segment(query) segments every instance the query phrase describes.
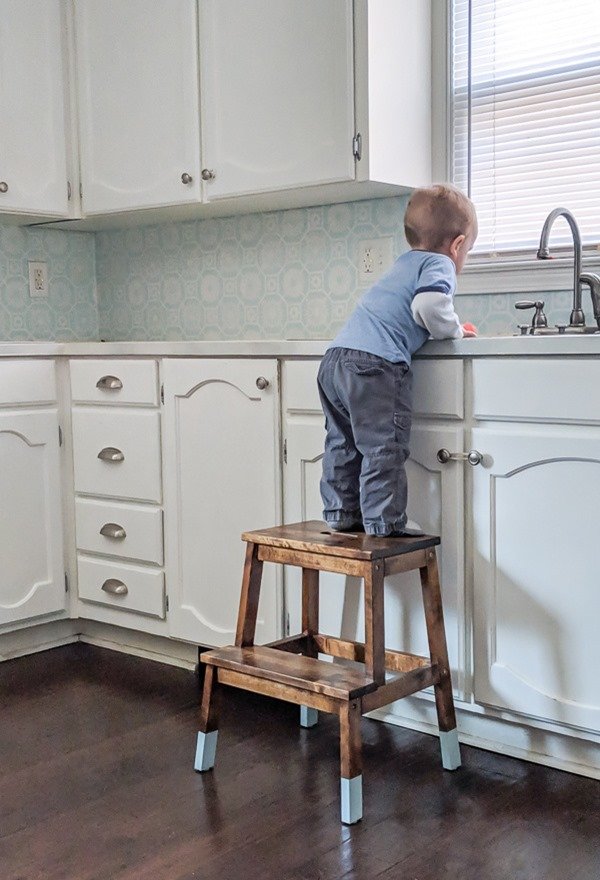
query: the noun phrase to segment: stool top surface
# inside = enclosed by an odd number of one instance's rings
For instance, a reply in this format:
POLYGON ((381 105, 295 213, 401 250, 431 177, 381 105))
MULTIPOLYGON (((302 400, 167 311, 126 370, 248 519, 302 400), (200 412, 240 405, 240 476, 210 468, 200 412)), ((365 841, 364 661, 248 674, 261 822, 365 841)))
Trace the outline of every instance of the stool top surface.
POLYGON ((441 544, 438 536, 426 535, 415 537, 376 537, 357 532, 333 532, 323 521, 305 521, 266 529, 246 532, 242 533, 242 540, 256 544, 363 560, 371 560, 399 556, 418 550, 429 548, 441 544))

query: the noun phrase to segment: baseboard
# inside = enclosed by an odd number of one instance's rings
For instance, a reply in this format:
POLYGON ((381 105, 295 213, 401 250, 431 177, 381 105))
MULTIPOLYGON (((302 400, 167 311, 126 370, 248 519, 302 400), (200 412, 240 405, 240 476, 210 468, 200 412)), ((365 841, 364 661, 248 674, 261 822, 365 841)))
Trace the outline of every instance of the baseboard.
MULTIPOLYGON (((543 730, 515 720, 500 719, 462 709, 457 706, 456 711, 459 741, 463 744, 595 779, 600 779, 600 742, 571 736, 566 732, 543 730)), ((370 718, 438 737, 438 729, 434 706, 412 698, 406 698, 392 707, 384 707, 369 714, 370 718)))
POLYGON ((43 624, 35 625, 20 629, 0 635, 0 662, 13 659, 79 641, 79 620, 60 620, 43 624))
POLYGON ((93 621, 80 619, 78 623, 81 631, 79 637, 82 642, 93 645, 163 663, 193 670, 198 665, 198 647, 189 643, 181 642, 176 640, 143 633, 93 621))

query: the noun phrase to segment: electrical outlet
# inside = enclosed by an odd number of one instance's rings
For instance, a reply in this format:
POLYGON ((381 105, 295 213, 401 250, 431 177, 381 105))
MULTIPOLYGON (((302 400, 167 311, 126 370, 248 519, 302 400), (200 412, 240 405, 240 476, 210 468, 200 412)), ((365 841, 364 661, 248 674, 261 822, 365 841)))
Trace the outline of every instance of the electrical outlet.
POLYGON ((48 293, 48 275, 46 262, 39 262, 29 261, 29 290, 31 298, 47 297, 48 293))
POLYGON ((363 286, 372 284, 378 278, 391 266, 394 260, 392 236, 376 239, 360 241, 358 245, 359 253, 358 273, 359 283, 363 286))

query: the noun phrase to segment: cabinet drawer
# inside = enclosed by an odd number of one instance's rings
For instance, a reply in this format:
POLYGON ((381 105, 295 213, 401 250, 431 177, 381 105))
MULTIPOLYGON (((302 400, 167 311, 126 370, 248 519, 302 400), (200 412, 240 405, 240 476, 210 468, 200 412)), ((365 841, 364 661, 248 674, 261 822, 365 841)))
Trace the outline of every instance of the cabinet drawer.
POLYGON ((32 360, 4 360, 0 361, 0 406, 10 406, 34 403, 54 403, 57 398, 55 367, 54 361, 32 360))
POLYGON ((158 411, 133 411, 121 410, 73 409, 73 442, 75 491, 79 493, 155 502, 161 502, 160 424, 158 411), (97 457, 102 453, 105 457, 110 455, 112 449, 119 460, 108 460, 97 457))
POLYGON ((76 502, 76 524, 77 546, 79 550, 107 555, 141 560, 162 565, 163 555, 162 511, 158 508, 132 504, 114 504, 90 499, 78 498, 76 502))
MULTIPOLYGON (((413 377, 413 409, 415 416, 431 416, 458 419, 463 419, 463 362, 459 360, 425 358, 414 360, 412 365, 413 377)), ((316 379, 320 361, 307 361, 305 362, 285 362, 283 378, 284 386, 284 406, 287 411, 321 411, 321 406, 316 379)))
POLYGON ((85 601, 125 610, 132 611, 164 619, 165 615, 164 586, 164 575, 162 571, 135 565, 95 559, 78 555, 78 586, 79 598, 85 601))
POLYGON ((152 405, 158 405, 158 376, 156 360, 72 360, 70 364, 71 386, 71 394, 73 402, 78 403, 152 405))
POLYGON ((464 414, 463 399, 463 360, 458 360, 425 358, 413 360, 412 366, 413 374, 413 412, 415 416, 440 417, 455 419, 462 419, 464 414))
POLYGON ((473 408, 475 419, 498 419, 516 421, 550 421, 600 423, 600 397, 591 390, 600 387, 600 361, 596 359, 565 358, 559 359, 539 358, 489 359, 475 360, 473 364, 473 408))

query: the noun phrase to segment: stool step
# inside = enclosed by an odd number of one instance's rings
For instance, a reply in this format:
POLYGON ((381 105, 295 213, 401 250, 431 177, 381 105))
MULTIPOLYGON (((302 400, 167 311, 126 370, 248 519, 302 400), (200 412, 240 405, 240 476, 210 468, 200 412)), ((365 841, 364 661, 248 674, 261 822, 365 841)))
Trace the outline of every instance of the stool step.
POLYGON ((370 562, 379 559, 409 554, 415 551, 434 547, 441 543, 438 536, 426 535, 415 537, 375 537, 360 533, 352 533, 334 532, 321 521, 308 521, 242 533, 242 540, 259 545, 320 554, 336 557, 343 557, 370 562))
POLYGON ((360 670, 275 649, 262 646, 251 647, 226 647, 203 653, 200 658, 201 662, 254 677, 268 680, 299 689, 332 697, 342 700, 351 700, 376 690, 377 686, 373 680, 365 676, 360 670))

